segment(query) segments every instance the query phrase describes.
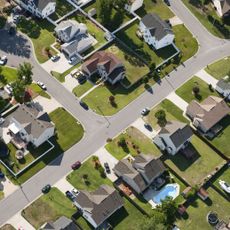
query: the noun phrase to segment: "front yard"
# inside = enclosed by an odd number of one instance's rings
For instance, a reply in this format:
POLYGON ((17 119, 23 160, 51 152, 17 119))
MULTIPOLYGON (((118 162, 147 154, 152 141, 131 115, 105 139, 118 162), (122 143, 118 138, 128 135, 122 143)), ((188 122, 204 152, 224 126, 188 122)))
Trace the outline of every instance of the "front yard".
POLYGON ((74 88, 72 92, 73 92, 76 97, 80 97, 89 90, 93 87, 92 83, 91 83, 88 81, 84 82, 86 83, 80 84, 74 88))
POLYGON ((2 68, 2 72, 0 74, 0 87, 2 87, 7 84, 16 80, 17 78, 17 74, 16 69, 4 66, 0 67, 2 68))
POLYGON ((33 91, 32 92, 32 98, 34 98, 38 96, 39 95, 48 99, 51 99, 50 95, 43 90, 42 91, 41 87, 39 87, 36 83, 32 83, 29 87, 29 90, 33 91))
POLYGON ((178 89, 176 90, 176 94, 189 103, 193 100, 196 100, 200 102, 207 98, 209 96, 218 96, 218 94, 214 89, 210 90, 209 85, 198 77, 194 76, 193 78, 188 81, 182 86, 178 89), (198 87, 200 91, 196 96, 193 92, 193 88, 196 87, 198 87))
POLYGON ((152 141, 140 131, 134 127, 130 126, 125 132, 123 132, 106 145, 105 147, 113 156, 119 160, 130 154, 135 157, 139 153, 150 154, 154 156, 154 157, 158 157, 162 154, 161 153, 160 151, 152 141), (126 142, 126 145, 122 146, 119 145, 119 141, 124 138, 126 142))
POLYGON ((71 218, 71 217, 76 211, 76 210, 73 206, 71 201, 60 191, 57 188, 53 187, 49 193, 44 195, 43 195, 31 204, 26 208, 22 210, 21 214, 31 225, 37 229, 43 225, 45 223, 49 221, 54 221, 60 217, 62 216, 66 216, 67 218, 71 218))

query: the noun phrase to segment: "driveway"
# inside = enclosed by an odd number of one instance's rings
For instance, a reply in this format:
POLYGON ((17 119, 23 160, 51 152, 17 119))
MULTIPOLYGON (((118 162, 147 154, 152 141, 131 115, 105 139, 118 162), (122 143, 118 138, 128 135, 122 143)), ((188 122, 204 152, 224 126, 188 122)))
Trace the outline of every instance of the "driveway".
POLYGON ((0 179, 0 191, 3 191, 4 193, 4 198, 5 198, 15 191, 16 190, 18 189, 18 186, 14 185, 6 176, 4 179, 0 179))
POLYGON ((67 181, 65 177, 64 177, 60 180, 55 184, 54 183, 54 187, 58 188, 59 190, 65 194, 66 191, 71 191, 74 187, 67 181))
POLYGON ((72 77, 70 74, 65 77, 65 81, 66 82, 62 83, 66 89, 68 89, 72 94, 72 91, 75 87, 79 85, 79 84, 76 78, 72 77))
POLYGON ((197 76, 207 83, 207 84, 211 84, 213 88, 216 88, 216 83, 217 85, 218 80, 213 77, 209 74, 203 69, 199 71, 196 75, 197 76))
POLYGON ((188 105, 189 104, 185 101, 174 92, 173 92, 169 94, 166 98, 172 102, 184 112, 186 111, 188 105))

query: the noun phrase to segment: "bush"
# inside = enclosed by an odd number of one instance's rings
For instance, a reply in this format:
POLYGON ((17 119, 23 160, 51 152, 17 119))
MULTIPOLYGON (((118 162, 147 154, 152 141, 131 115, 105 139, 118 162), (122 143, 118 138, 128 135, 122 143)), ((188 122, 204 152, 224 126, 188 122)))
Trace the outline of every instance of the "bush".
POLYGON ((122 136, 118 142, 118 146, 125 147, 127 145, 126 142, 125 138, 123 137, 122 136))
POLYGON ((193 92, 196 96, 197 95, 200 93, 200 88, 198 86, 194 86, 193 88, 193 92))
POLYGON ((162 110, 158 110, 155 114, 156 119, 157 117, 158 123, 160 126, 164 126, 166 123, 166 115, 165 111, 161 109, 162 110))
POLYGON ((98 168, 98 170, 100 174, 100 176, 104 178, 105 176, 106 178, 105 169, 100 165, 98 168))

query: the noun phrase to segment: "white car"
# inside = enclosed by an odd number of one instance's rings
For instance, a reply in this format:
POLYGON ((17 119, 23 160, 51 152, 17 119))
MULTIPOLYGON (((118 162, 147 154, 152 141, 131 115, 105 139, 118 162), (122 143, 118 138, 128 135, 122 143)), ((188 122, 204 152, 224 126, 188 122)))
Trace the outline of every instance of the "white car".
POLYGON ((59 55, 55 55, 51 57, 51 60, 54 62, 60 59, 60 56, 59 55))
POLYGON ((73 57, 69 59, 68 63, 72 65, 73 64, 76 62, 77 58, 78 57, 73 57))
POLYGON ((7 57, 6 56, 2 56, 4 57, 1 57, 0 61, 0 65, 5 65, 7 61, 7 57))
POLYGON ((219 181, 220 186, 225 192, 230 193, 230 186, 227 182, 220 180, 219 181))
POLYGON ((43 83, 39 81, 37 81, 37 85, 39 86, 44 90, 46 90, 47 89, 44 83, 43 83))
POLYGON ((74 196, 76 196, 80 193, 79 192, 76 188, 73 188, 72 191, 71 191, 74 196))
POLYGON ((11 85, 7 84, 4 88, 4 90, 8 93, 6 94, 12 95, 12 93, 13 89, 12 89, 11 85))
POLYGON ((145 108, 141 111, 141 115, 143 116, 147 115, 150 111, 151 110, 147 107, 145 108))
POLYGON ((1 117, 0 118, 0 125, 4 123, 5 119, 1 117))

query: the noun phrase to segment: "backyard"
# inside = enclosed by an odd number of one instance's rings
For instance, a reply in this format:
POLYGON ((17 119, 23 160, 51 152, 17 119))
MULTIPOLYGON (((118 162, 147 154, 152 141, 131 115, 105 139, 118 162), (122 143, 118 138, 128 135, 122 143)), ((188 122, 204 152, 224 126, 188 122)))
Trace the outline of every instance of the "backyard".
POLYGON ((27 208, 23 209, 21 213, 24 218, 33 226, 37 229, 38 229, 45 223, 49 221, 54 221, 60 217, 62 216, 66 216, 67 218, 71 218, 71 217, 76 211, 76 210, 73 206, 71 201, 60 191, 57 188, 53 187, 48 194, 43 195, 32 203, 27 208))
POLYGON ((150 154, 154 156, 154 157, 158 157, 162 154, 161 153, 160 151, 152 141, 140 131, 134 127, 130 126, 132 127, 127 128, 125 132, 123 132, 106 145, 105 147, 113 156, 119 160, 130 154, 135 157, 139 153, 150 154), (121 146, 120 145, 119 143, 121 139, 125 139, 126 142, 127 143, 121 146))
POLYGON ((217 79, 219 80, 224 77, 228 75, 230 76, 230 57, 225 57, 225 58, 211 64, 206 67, 205 71, 206 71, 211 75, 217 79))
POLYGON ((188 81, 182 86, 178 89, 176 90, 176 94, 189 103, 193 100, 197 100, 197 101, 201 102, 209 96, 218 96, 218 94, 214 89, 210 90, 209 85, 198 77, 194 76, 193 78, 188 81), (199 89, 199 93, 195 94, 193 93, 193 89, 194 87, 198 87, 199 89))
POLYGON ((201 4, 199 0, 192 0, 194 1, 188 0, 182 0, 184 3, 189 9, 198 19, 208 30, 210 32, 214 35, 219 37, 222 38, 230 38, 230 25, 224 24, 223 26, 223 24, 220 17, 217 14, 212 5, 211 1, 206 1, 207 3, 203 6, 201 6, 201 4))

